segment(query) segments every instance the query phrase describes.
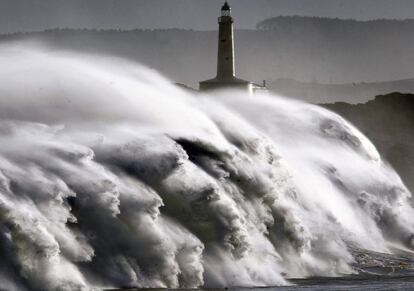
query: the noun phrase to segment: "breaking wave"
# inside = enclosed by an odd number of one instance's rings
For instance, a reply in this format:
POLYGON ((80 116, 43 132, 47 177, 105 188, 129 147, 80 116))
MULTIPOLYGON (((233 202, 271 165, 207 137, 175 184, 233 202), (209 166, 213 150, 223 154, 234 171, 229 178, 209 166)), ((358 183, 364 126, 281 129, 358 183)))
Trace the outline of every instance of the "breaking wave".
POLYGON ((0 290, 70 290, 127 286, 146 287, 170 287, 263 286, 289 284, 289 278, 313 276, 336 276, 355 272, 351 266, 353 258, 348 249, 350 245, 369 250, 392 252, 393 248, 414 248, 414 222, 410 194, 394 170, 384 163, 372 143, 350 124, 339 116, 320 107, 274 96, 249 96, 227 91, 216 97, 182 91, 156 72, 124 60, 59 52, 33 45, 11 44, 0 48, 0 254, 0 290))

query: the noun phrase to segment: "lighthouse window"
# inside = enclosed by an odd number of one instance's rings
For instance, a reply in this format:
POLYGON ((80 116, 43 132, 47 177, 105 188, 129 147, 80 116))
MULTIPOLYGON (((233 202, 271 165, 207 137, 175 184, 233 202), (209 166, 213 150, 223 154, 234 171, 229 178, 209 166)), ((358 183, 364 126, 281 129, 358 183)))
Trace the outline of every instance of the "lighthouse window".
POLYGON ((224 42, 222 43, 226 42, 226 39, 222 39, 221 42, 224 42))
POLYGON ((229 59, 229 57, 227 57, 224 59, 228 61, 229 59))

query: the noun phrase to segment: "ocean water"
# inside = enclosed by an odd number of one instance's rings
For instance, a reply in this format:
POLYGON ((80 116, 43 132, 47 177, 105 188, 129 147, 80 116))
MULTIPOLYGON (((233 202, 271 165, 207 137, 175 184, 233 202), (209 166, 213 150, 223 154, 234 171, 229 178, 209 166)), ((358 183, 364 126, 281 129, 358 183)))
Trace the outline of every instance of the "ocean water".
POLYGON ((385 277, 367 278, 337 279, 312 279, 297 281, 296 280, 297 286, 291 287, 286 287, 270 288, 267 290, 284 290, 288 291, 299 290, 336 290, 340 291, 353 290, 384 290, 382 291, 391 290, 414 290, 414 277, 403 277, 385 277))
MULTIPOLYGON (((228 290, 231 291, 304 291, 302 290, 311 291, 329 290, 336 291, 367 290, 368 291, 389 291, 414 290, 414 277, 406 277, 389 277, 367 278, 327 278, 309 279, 295 280, 292 282, 296 285, 290 286, 271 287, 251 288, 244 288, 240 287, 228 288, 224 287, 224 288, 199 289, 199 290, 218 291, 228 290)), ((148 290, 146 289, 116 289, 119 290, 128 291, 135 290, 148 290)), ((149 289, 153 291, 160 291, 166 289, 149 289)))

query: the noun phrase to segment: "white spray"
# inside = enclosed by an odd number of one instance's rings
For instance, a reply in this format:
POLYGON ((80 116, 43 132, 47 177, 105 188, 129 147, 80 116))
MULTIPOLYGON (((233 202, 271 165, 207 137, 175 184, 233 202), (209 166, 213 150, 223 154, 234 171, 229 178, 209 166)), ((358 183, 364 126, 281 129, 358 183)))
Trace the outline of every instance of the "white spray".
POLYGON ((154 71, 124 61, 65 53, 21 43, 0 47, 0 254, 0 289, 17 290, 67 290, 125 286, 148 287, 169 287, 264 286, 288 284, 289 277, 334 276, 355 272, 349 265, 354 261, 347 247, 352 244, 365 249, 390 252, 390 247, 413 248, 414 224, 410 218, 414 213, 410 203, 410 194, 394 171, 382 161, 374 146, 351 125, 337 115, 319 107, 274 96, 246 96, 231 92, 216 96, 193 95, 177 88, 154 71))

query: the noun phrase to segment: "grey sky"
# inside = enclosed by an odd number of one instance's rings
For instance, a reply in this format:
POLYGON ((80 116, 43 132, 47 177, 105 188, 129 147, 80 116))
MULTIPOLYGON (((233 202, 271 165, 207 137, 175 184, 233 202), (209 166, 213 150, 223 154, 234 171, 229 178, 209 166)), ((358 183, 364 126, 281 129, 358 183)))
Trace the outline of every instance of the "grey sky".
MULTIPOLYGON (((53 28, 119 28, 123 29, 146 28, 183 28, 199 30, 216 29, 216 19, 220 5, 225 1, 221 0, 0 0, 0 33, 7 33, 21 31, 35 31, 53 28)), ((319 16, 362 19, 362 20, 378 18, 414 18, 414 0, 229 0, 236 18, 238 28, 254 28, 257 22, 266 18, 281 15, 296 15, 319 16)))

